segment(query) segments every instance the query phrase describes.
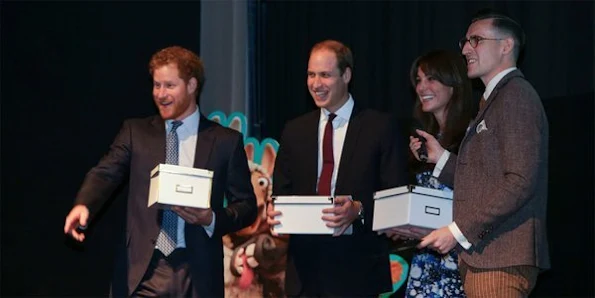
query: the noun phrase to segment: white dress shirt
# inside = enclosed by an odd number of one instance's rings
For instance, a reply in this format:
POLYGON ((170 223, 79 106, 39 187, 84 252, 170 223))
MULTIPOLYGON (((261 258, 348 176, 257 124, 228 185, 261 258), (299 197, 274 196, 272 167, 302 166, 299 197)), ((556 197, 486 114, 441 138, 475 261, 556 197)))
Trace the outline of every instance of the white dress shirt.
MULTIPOLYGON (((200 115, 198 105, 196 111, 181 121, 184 123, 176 130, 178 137, 178 146, 179 158, 178 165, 186 167, 194 167, 194 159, 196 150, 198 129, 199 127, 200 115)), ((184 233, 185 229, 185 221, 179 216, 177 216, 178 220, 177 225, 177 243, 176 248, 185 248, 186 245, 184 233)), ((211 224, 207 226, 203 226, 209 237, 211 237, 214 231, 215 223, 215 214, 213 211, 213 218, 211 224)), ((165 120, 166 130, 166 136, 170 132, 173 120, 165 120)))
MULTIPOLYGON (((354 101, 350 93, 349 97, 345 104, 335 112, 336 116, 333 121, 333 149, 334 167, 331 180, 331 196, 335 195, 336 180, 338 176, 338 170, 347 129, 354 105, 354 101)), ((320 114, 318 140, 318 169, 317 182, 319 179, 322 171, 323 157, 323 149, 322 147, 325 128, 328 121, 328 116, 330 112, 322 107, 320 114)))

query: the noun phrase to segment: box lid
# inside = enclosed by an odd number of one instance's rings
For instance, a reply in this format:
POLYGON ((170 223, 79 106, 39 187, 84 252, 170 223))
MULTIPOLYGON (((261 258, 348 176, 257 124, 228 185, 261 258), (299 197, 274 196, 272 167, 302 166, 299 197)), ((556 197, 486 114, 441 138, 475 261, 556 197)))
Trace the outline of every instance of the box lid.
POLYGON ((274 204, 327 204, 325 205, 333 204, 334 198, 329 196, 273 196, 274 204))
POLYGON ((379 191, 374 194, 374 199, 380 199, 409 192, 415 193, 437 197, 447 199, 453 199, 453 193, 449 191, 444 191, 436 189, 429 188, 413 185, 407 185, 379 191))
POLYGON ((453 192, 449 191, 445 191, 437 189, 429 188, 418 186, 413 186, 412 184, 411 188, 411 192, 416 193, 433 196, 442 198, 447 199, 452 199, 453 197, 453 192))
POLYGON ((380 199, 386 197, 392 196, 409 192, 410 190, 410 186, 406 185, 407 186, 402 186, 383 190, 375 192, 374 195, 374 199, 380 199))
POLYGON ((159 164, 150 172, 150 177, 154 177, 156 175, 161 172, 176 174, 183 175, 197 176, 202 177, 213 178, 213 171, 202 169, 189 167, 185 167, 176 165, 168 164, 159 164))

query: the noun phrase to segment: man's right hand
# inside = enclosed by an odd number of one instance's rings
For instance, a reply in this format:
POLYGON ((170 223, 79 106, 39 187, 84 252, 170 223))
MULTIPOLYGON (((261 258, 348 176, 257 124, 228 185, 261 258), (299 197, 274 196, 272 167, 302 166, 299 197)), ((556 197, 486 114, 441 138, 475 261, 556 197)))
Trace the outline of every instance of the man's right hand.
POLYGON ((280 221, 273 219, 277 216, 282 215, 281 211, 275 211, 274 209, 273 202, 274 201, 271 200, 267 201, 267 223, 270 227, 270 231, 273 236, 278 236, 278 234, 274 231, 273 227, 276 225, 280 224, 280 221))
POLYGON ((78 231, 77 228, 81 227, 82 228, 86 228, 87 226, 89 215, 89 209, 84 205, 76 205, 70 212, 67 216, 65 222, 64 229, 64 233, 69 235, 76 240, 80 242, 84 241, 85 237, 84 233, 82 231, 78 231))

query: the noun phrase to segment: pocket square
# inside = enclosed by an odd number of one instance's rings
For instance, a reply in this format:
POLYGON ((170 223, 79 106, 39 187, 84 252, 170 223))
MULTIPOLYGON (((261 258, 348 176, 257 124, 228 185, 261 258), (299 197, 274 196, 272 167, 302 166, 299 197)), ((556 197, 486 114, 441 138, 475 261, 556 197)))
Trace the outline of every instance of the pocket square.
POLYGON ((488 129, 485 123, 485 119, 483 120, 477 125, 476 129, 476 133, 478 134, 483 131, 488 129))

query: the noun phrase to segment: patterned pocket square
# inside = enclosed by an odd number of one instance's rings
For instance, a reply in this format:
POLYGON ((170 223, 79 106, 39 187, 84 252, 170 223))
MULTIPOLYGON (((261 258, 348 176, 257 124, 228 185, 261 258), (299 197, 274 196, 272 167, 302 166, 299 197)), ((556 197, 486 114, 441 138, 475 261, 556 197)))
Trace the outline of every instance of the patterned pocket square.
POLYGON ((489 130, 488 129, 485 123, 485 119, 483 120, 477 125, 476 129, 476 133, 478 134, 485 130, 489 130))

